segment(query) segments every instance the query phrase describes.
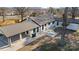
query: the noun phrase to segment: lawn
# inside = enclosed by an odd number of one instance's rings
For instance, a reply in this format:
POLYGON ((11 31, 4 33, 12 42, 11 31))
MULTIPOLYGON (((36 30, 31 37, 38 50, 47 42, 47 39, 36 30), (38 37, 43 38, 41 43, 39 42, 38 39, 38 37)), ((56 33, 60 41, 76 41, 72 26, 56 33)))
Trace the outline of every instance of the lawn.
POLYGON ((0 26, 3 26, 10 25, 18 23, 18 21, 17 23, 18 19, 9 19, 5 20, 4 22, 2 21, 0 21, 0 26))

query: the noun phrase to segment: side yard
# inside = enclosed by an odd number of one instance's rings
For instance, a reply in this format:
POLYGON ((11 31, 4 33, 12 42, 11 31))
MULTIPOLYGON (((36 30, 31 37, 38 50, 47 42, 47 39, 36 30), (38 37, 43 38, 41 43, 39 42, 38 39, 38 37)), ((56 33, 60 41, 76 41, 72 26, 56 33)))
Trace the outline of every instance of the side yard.
POLYGON ((47 35, 43 36, 37 39, 31 43, 20 49, 17 50, 20 51, 31 51, 44 44, 49 43, 54 43, 52 44, 56 43, 56 42, 55 38, 53 38, 49 36, 45 36, 47 35))

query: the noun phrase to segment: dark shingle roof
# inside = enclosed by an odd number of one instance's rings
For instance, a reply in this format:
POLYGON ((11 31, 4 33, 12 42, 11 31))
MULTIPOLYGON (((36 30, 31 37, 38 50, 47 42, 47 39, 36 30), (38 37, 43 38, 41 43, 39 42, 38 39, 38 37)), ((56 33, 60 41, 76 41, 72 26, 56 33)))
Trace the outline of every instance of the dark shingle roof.
POLYGON ((37 27, 39 26, 34 23, 26 20, 24 22, 15 24, 14 25, 4 26, 5 27, 0 27, 0 29, 4 34, 7 38, 8 37, 21 33, 32 29, 37 27))
POLYGON ((54 20, 53 15, 47 14, 43 14, 45 15, 41 15, 36 17, 31 17, 31 19, 40 25, 43 25, 54 20))
MULTIPOLYGON (((79 23, 79 19, 67 19, 67 22, 74 23, 79 23)), ((63 19, 55 19, 56 21, 63 22, 63 19)))

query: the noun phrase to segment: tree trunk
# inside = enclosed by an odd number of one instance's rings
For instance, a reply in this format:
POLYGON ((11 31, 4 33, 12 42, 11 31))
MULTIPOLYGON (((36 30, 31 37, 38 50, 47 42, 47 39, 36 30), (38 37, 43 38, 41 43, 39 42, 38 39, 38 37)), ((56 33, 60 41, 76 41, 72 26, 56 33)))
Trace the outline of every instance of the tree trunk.
POLYGON ((21 13, 21 23, 23 20, 23 15, 21 13))
POLYGON ((72 7, 72 19, 76 19, 75 18, 76 7, 72 7))
POLYGON ((67 12, 68 8, 65 8, 65 10, 63 16, 63 33, 62 34, 64 38, 66 30, 67 22, 67 12))
POLYGON ((5 21, 4 17, 5 17, 3 14, 3 23, 5 21))
POLYGON ((62 47, 66 44, 65 39, 66 28, 67 22, 67 12, 68 8, 66 7, 64 11, 63 18, 63 26, 62 31, 63 29, 61 36, 61 45, 62 47))
POLYGON ((75 15, 72 15, 72 19, 75 19, 75 15))

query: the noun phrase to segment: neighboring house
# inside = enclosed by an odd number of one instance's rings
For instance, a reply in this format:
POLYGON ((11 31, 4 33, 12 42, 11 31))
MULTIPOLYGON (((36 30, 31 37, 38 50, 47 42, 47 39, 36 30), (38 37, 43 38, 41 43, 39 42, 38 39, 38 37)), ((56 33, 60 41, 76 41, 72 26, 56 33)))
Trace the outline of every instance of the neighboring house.
POLYGON ((67 29, 75 31, 79 30, 79 24, 70 23, 67 27, 67 29))
MULTIPOLYGON (((74 31, 79 30, 79 19, 67 19, 67 23, 69 24, 67 27, 67 29, 72 30, 76 30, 74 31)), ((58 19, 60 18, 54 20, 57 22, 62 24, 60 25, 62 25, 63 21, 63 19, 58 19)))
MULTIPOLYGON (((74 23, 79 24, 79 19, 67 19, 67 22, 70 23, 74 23)), ((63 22, 63 19, 57 18, 55 18, 55 21, 59 22, 63 22)))
MULTIPOLYGON (((26 21, 21 22, 23 23, 18 23, 13 25, 3 26, 5 27, 0 27, 0 31, 2 31, 1 35, 2 33, 4 37, 5 35, 7 38, 8 43, 11 44, 11 43, 16 41, 17 40, 21 40, 19 39, 23 40, 22 39, 28 36, 33 37, 37 36, 36 35, 36 30, 39 26, 36 24, 34 22, 25 20, 26 21)), ((3 39, 0 39, 0 43, 1 41, 3 39)), ((1 37, 1 36, 0 35, 0 37, 1 37)), ((4 41, 5 41, 5 40, 4 39, 4 41)))

